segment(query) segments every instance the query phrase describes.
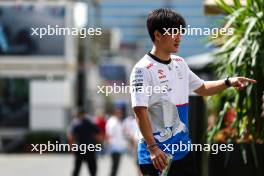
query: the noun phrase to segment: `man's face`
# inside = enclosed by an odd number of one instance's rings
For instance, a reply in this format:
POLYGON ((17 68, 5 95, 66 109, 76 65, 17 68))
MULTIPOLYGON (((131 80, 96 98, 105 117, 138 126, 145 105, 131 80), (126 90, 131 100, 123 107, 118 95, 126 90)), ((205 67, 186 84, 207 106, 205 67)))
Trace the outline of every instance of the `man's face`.
POLYGON ((171 35, 166 34, 161 36, 164 36, 161 39, 161 44, 163 44, 164 48, 165 49, 169 51, 167 52, 173 53, 178 52, 181 38, 180 34, 174 35, 171 34, 171 35))
POLYGON ((85 112, 82 112, 78 113, 78 118, 82 120, 83 119, 85 118, 87 114, 85 112))
POLYGON ((166 52, 170 53, 174 53, 178 52, 181 39, 181 35, 179 34, 175 35, 169 34, 171 35, 167 34, 164 35, 158 32, 161 35, 158 35, 157 40, 157 46, 166 52))
POLYGON ((115 110, 115 114, 120 120, 122 118, 123 114, 122 110, 118 109, 115 110))

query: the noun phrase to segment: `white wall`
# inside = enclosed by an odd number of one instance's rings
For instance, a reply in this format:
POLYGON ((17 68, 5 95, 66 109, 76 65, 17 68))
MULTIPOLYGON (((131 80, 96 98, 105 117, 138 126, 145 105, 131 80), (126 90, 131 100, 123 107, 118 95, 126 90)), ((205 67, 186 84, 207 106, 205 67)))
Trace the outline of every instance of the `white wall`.
POLYGON ((30 84, 30 130, 64 130, 67 124, 68 112, 69 108, 73 105, 73 101, 71 89, 71 82, 66 80, 54 81, 45 81, 33 80, 30 84))

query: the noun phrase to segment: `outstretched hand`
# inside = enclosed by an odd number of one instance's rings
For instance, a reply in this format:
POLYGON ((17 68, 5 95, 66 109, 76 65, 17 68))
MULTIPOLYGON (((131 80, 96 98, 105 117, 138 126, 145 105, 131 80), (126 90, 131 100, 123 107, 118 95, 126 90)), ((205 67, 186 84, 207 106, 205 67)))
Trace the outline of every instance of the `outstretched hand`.
POLYGON ((244 77, 234 77, 229 79, 230 81, 231 86, 235 87, 236 89, 241 90, 245 88, 249 83, 253 83, 254 84, 258 82, 255 80, 244 77))

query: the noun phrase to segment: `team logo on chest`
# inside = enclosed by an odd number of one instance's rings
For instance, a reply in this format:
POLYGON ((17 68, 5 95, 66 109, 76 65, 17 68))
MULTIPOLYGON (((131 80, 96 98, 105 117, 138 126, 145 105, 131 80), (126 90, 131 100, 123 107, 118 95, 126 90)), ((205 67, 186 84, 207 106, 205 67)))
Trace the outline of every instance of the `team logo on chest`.
POLYGON ((158 69, 158 73, 157 71, 159 79, 163 79, 166 78, 166 75, 162 69, 158 69))
POLYGON ((146 68, 149 69, 155 64, 151 63, 147 65, 146 68))

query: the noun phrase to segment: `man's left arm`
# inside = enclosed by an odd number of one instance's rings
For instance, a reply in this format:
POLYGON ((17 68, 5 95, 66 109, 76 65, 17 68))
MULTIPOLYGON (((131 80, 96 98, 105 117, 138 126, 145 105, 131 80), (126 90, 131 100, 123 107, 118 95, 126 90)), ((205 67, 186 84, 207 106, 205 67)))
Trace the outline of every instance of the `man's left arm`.
POLYGON ((226 88, 233 87, 238 88, 236 89, 241 90, 246 87, 249 83, 253 83, 253 84, 257 82, 258 81, 244 77, 232 77, 227 80, 223 80, 209 81, 205 81, 203 85, 194 91, 196 93, 201 96, 210 96, 218 93, 226 89, 226 88))
POLYGON ((74 143, 75 144, 76 143, 74 135, 74 126, 72 123, 69 128, 68 126, 67 133, 66 131, 67 135, 66 133, 67 137, 67 140, 69 144, 71 149, 72 149, 74 143))
POLYGON ((96 123, 90 120, 87 121, 89 125, 90 132, 95 140, 97 144, 98 143, 99 143, 103 142, 104 138, 103 134, 100 130, 98 126, 99 125, 94 124, 96 123))

